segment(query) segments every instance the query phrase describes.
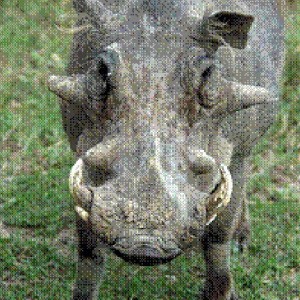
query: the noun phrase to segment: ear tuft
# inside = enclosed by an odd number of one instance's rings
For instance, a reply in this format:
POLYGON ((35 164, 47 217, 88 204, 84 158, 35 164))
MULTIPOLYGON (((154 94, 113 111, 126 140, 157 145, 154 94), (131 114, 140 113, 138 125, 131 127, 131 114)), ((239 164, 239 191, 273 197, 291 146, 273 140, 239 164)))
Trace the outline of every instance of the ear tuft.
POLYGON ((201 24, 200 29, 200 35, 198 39, 204 48, 213 53, 216 52, 219 47, 223 45, 229 45, 234 48, 240 49, 244 49, 246 47, 248 39, 248 33, 254 20, 254 16, 245 14, 238 12, 224 11, 220 11, 212 14, 205 18, 201 24))

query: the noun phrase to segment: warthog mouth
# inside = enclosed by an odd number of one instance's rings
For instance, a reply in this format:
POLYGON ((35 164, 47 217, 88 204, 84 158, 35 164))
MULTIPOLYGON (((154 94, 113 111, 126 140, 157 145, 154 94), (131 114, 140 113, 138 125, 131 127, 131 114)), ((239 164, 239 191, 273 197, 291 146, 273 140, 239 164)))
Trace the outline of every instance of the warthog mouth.
MULTIPOLYGON (((194 219, 187 227, 177 228, 171 225, 157 227, 156 233, 151 229, 147 230, 133 222, 128 225, 123 219, 119 204, 117 198, 107 206, 100 207, 94 204, 94 191, 88 183, 85 173, 85 162, 81 159, 78 160, 71 170, 69 181, 71 193, 76 203, 75 209, 80 218, 89 224, 94 231, 100 235, 104 243, 110 246, 111 249, 116 255, 129 262, 141 265, 154 265, 163 264, 170 261, 182 253, 183 249, 188 248, 199 241, 199 233, 197 233, 204 225, 208 226, 228 204, 230 200, 232 189, 232 180, 231 175, 226 166, 220 164, 221 179, 211 194, 208 194, 207 198, 203 199, 194 207, 194 212, 199 213, 200 219, 194 219), (166 231, 171 229, 169 236, 166 231)), ((109 190, 107 196, 109 197, 109 190)))
POLYGON ((157 265, 164 264, 169 262, 181 254, 181 250, 177 249, 167 255, 161 252, 160 249, 155 248, 151 245, 142 245, 142 246, 138 245, 130 249, 128 252, 121 250, 117 249, 115 246, 111 248, 112 252, 125 261, 143 266, 152 266, 157 265))
POLYGON ((169 240, 164 243, 161 237, 157 236, 139 235, 134 235, 129 241, 127 236, 123 238, 119 238, 116 242, 111 249, 115 254, 123 259, 128 262, 140 265, 146 266, 150 266, 162 264, 169 262, 182 253, 182 251, 173 241, 169 240))

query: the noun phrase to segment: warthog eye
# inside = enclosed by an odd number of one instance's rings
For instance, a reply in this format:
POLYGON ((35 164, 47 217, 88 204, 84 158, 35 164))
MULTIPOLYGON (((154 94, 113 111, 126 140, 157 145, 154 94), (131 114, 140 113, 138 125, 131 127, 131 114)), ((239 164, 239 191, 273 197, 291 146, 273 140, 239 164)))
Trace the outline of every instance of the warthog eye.
POLYGON ((111 51, 103 51, 93 60, 92 64, 87 73, 86 82, 86 91, 90 99, 100 101, 107 97, 112 86, 112 81, 111 79, 113 76, 116 68, 117 58, 115 53, 111 51))
POLYGON ((208 67, 204 70, 204 71, 201 76, 202 77, 200 89, 204 84, 205 86, 205 84, 210 77, 215 67, 216 66, 212 65, 208 67))
POLYGON ((107 65, 104 63, 100 63, 100 65, 98 67, 98 71, 99 75, 103 78, 104 81, 106 81, 110 75, 109 69, 107 65))
POLYGON ((208 56, 205 50, 201 48, 197 47, 190 47, 187 52, 185 59, 181 67, 181 84, 189 93, 193 94, 197 94, 202 87, 206 80, 210 75, 211 71, 214 67, 214 62, 212 57, 208 56))
POLYGON ((107 96, 108 90, 108 77, 109 75, 108 68, 102 61, 96 60, 93 63, 93 64, 89 70, 88 69, 86 80, 86 91, 89 98, 93 100, 98 100, 96 101, 102 100, 107 96))

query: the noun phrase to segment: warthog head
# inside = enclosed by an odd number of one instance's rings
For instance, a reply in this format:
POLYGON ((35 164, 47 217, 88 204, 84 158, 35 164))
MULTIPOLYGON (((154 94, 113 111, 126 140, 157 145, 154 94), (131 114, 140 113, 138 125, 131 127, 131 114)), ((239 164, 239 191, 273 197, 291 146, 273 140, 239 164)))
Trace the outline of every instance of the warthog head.
POLYGON ((80 217, 86 222, 105 244, 125 260, 143 265, 152 265, 167 262, 177 256, 185 249, 200 241, 206 227, 229 202, 232 188, 231 176, 228 168, 235 145, 234 139, 230 139, 222 129, 222 120, 228 115, 257 103, 269 101, 270 96, 265 89, 229 81, 218 71, 215 55, 220 46, 242 49, 246 46, 248 32, 253 21, 252 16, 240 12, 224 11, 209 11, 195 5, 195 10, 187 11, 181 7, 182 0, 154 11, 151 6, 151 1, 147 4, 124 7, 116 7, 93 0, 82 1, 80 12, 87 15, 93 27, 92 34, 96 50, 86 73, 69 76, 50 76, 49 86, 62 100, 75 105, 80 105, 94 125, 85 128, 78 138, 77 147, 78 160, 70 172, 70 189, 76 203, 75 208, 80 217))

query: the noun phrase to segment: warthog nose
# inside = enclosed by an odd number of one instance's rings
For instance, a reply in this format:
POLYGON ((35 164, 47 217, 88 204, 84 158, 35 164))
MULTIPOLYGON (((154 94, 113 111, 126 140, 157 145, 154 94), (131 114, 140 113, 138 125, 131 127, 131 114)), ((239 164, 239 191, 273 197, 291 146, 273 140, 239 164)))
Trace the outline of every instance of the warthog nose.
POLYGON ((162 249, 155 247, 151 245, 139 245, 128 248, 123 248, 117 245, 112 247, 112 251, 118 256, 128 262, 144 266, 150 266, 167 263, 176 257, 181 253, 181 249, 171 249, 166 252, 162 249))

